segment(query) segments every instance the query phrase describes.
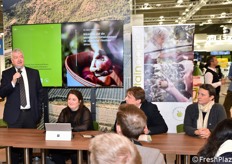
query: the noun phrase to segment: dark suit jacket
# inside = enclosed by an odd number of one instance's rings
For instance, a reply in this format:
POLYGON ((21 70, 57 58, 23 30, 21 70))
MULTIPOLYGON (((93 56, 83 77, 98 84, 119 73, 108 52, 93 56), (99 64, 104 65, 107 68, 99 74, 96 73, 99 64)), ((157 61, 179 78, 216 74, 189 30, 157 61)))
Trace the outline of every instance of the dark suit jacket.
POLYGON ((140 108, 141 109, 143 110, 147 117, 147 126, 150 131, 150 135, 154 134, 158 134, 165 133, 167 132, 168 128, 163 118, 158 109, 157 105, 154 104, 145 100, 142 104, 140 108))
MULTIPOLYGON (((184 129, 185 133, 191 136, 196 136, 194 133, 197 128, 197 122, 199 115, 198 103, 194 103, 192 104, 191 104, 186 108, 184 120, 184 129)), ((211 131, 213 131, 215 127, 216 127, 218 123, 225 119, 226 119, 226 115, 224 107, 221 104, 215 103, 212 107, 209 115, 207 128, 211 131)))
MULTIPOLYGON (((5 105, 3 118, 6 122, 11 124, 15 123, 19 116, 20 112, 20 97, 19 84, 16 84, 14 88, 11 83, 13 76, 16 72, 15 68, 13 67, 2 72, 2 76, 0 90, 0 97, 4 98, 7 97, 5 105)), ((35 122, 38 122, 41 116, 42 110, 41 105, 43 88, 41 83, 39 73, 37 70, 26 67, 25 67, 27 74, 29 87, 30 101, 31 109, 33 114, 33 118, 35 122)))
MULTIPOLYGON (((165 122, 165 121, 159 111, 157 106, 156 105, 151 103, 146 100, 141 104, 141 105, 140 109, 143 110, 143 111, 147 117, 147 126, 150 131, 149 135, 165 133, 168 131, 168 128, 165 122)), ((116 120, 114 126, 114 131, 116 131, 116 120)), ((124 101, 121 104, 127 103, 124 101)))

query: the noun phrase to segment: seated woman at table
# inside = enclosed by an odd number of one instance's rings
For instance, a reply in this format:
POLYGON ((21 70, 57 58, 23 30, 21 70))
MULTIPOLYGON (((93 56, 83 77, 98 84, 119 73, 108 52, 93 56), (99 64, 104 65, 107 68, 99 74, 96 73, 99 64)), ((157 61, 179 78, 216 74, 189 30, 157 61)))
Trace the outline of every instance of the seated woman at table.
POLYGON ((216 94, 215 89, 211 84, 204 84, 200 86, 198 93, 198 102, 192 104, 188 106, 185 113, 184 122, 184 131, 185 131, 187 135, 194 136, 198 136, 201 138, 208 138, 210 135, 212 131, 216 126, 218 123, 225 119, 226 119, 226 114, 224 108, 221 104, 215 103, 214 100, 216 94))
MULTIPOLYGON (((213 163, 230 163, 228 159, 232 159, 232 119, 225 119, 217 125, 215 129, 211 134, 207 141, 207 142, 198 153, 199 159, 203 158, 214 159, 213 163)), ((202 161, 198 161, 202 163, 204 162, 202 161)))
MULTIPOLYGON (((72 131, 76 132, 81 131, 89 130, 93 130, 93 123, 91 113, 89 109, 84 105, 84 102, 83 97, 81 92, 77 90, 70 90, 67 96, 67 107, 64 108, 59 115, 57 123, 71 123, 72 131)), ((50 150, 51 156, 52 156, 52 160, 57 164, 64 164, 67 159, 71 158, 73 164, 78 162, 77 161, 77 151, 75 150, 50 150)))

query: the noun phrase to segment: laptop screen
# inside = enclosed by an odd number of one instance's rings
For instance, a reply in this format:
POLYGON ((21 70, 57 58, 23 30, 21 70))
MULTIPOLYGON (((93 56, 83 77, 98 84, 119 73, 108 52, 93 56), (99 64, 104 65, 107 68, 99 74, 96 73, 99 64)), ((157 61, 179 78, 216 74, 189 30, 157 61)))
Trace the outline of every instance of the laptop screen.
POLYGON ((71 125, 71 123, 45 123, 45 130, 48 131, 71 131, 72 130, 71 125))

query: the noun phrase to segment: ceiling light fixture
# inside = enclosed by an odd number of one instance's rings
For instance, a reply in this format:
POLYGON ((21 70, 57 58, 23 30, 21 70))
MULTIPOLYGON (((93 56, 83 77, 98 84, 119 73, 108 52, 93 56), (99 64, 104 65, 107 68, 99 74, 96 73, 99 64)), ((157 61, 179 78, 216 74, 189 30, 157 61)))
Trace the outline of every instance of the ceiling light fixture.
POLYGON ((149 7, 149 3, 144 3, 143 7, 146 9, 149 7))
POLYGON ((210 24, 213 22, 211 21, 213 20, 209 19, 206 21, 210 24))
POLYGON ((215 15, 210 15, 211 18, 215 18, 215 15))
POLYGON ((183 0, 177 0, 176 5, 176 7, 179 7, 183 2, 183 0))
POLYGON ((221 17, 224 18, 226 16, 226 12, 222 12, 224 13, 221 13, 221 17))
POLYGON ((224 4, 231 4, 232 2, 231 0, 227 0, 227 1, 221 3, 224 4))

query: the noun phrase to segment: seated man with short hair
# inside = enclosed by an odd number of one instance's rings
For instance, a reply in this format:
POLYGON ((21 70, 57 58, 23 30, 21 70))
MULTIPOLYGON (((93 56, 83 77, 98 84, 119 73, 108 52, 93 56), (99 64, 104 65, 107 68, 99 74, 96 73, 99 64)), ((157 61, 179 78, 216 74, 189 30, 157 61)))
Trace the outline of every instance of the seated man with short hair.
POLYGON ((163 154, 161 154, 159 149, 144 147, 141 144, 138 140, 139 136, 143 133, 145 128, 147 127, 146 120, 147 118, 143 111, 139 109, 139 108, 132 104, 123 104, 119 106, 119 109, 117 113, 117 118, 116 129, 117 133, 125 136, 131 140, 135 145, 136 143, 137 148, 139 151, 142 158, 142 163, 149 164, 161 164, 165 163, 163 156, 163 154))
MULTIPOLYGON (((168 131, 168 128, 165 121, 159 111, 157 105, 147 101, 145 98, 145 93, 144 89, 140 87, 135 86, 133 87, 132 87, 127 90, 125 100, 122 104, 126 103, 127 104, 132 104, 136 106, 146 114, 147 120, 146 125, 147 123, 147 128, 145 128, 144 133, 147 134, 151 135, 165 133, 168 131)), ((117 120, 116 119, 114 127, 114 131, 116 131, 116 124, 117 120)))

